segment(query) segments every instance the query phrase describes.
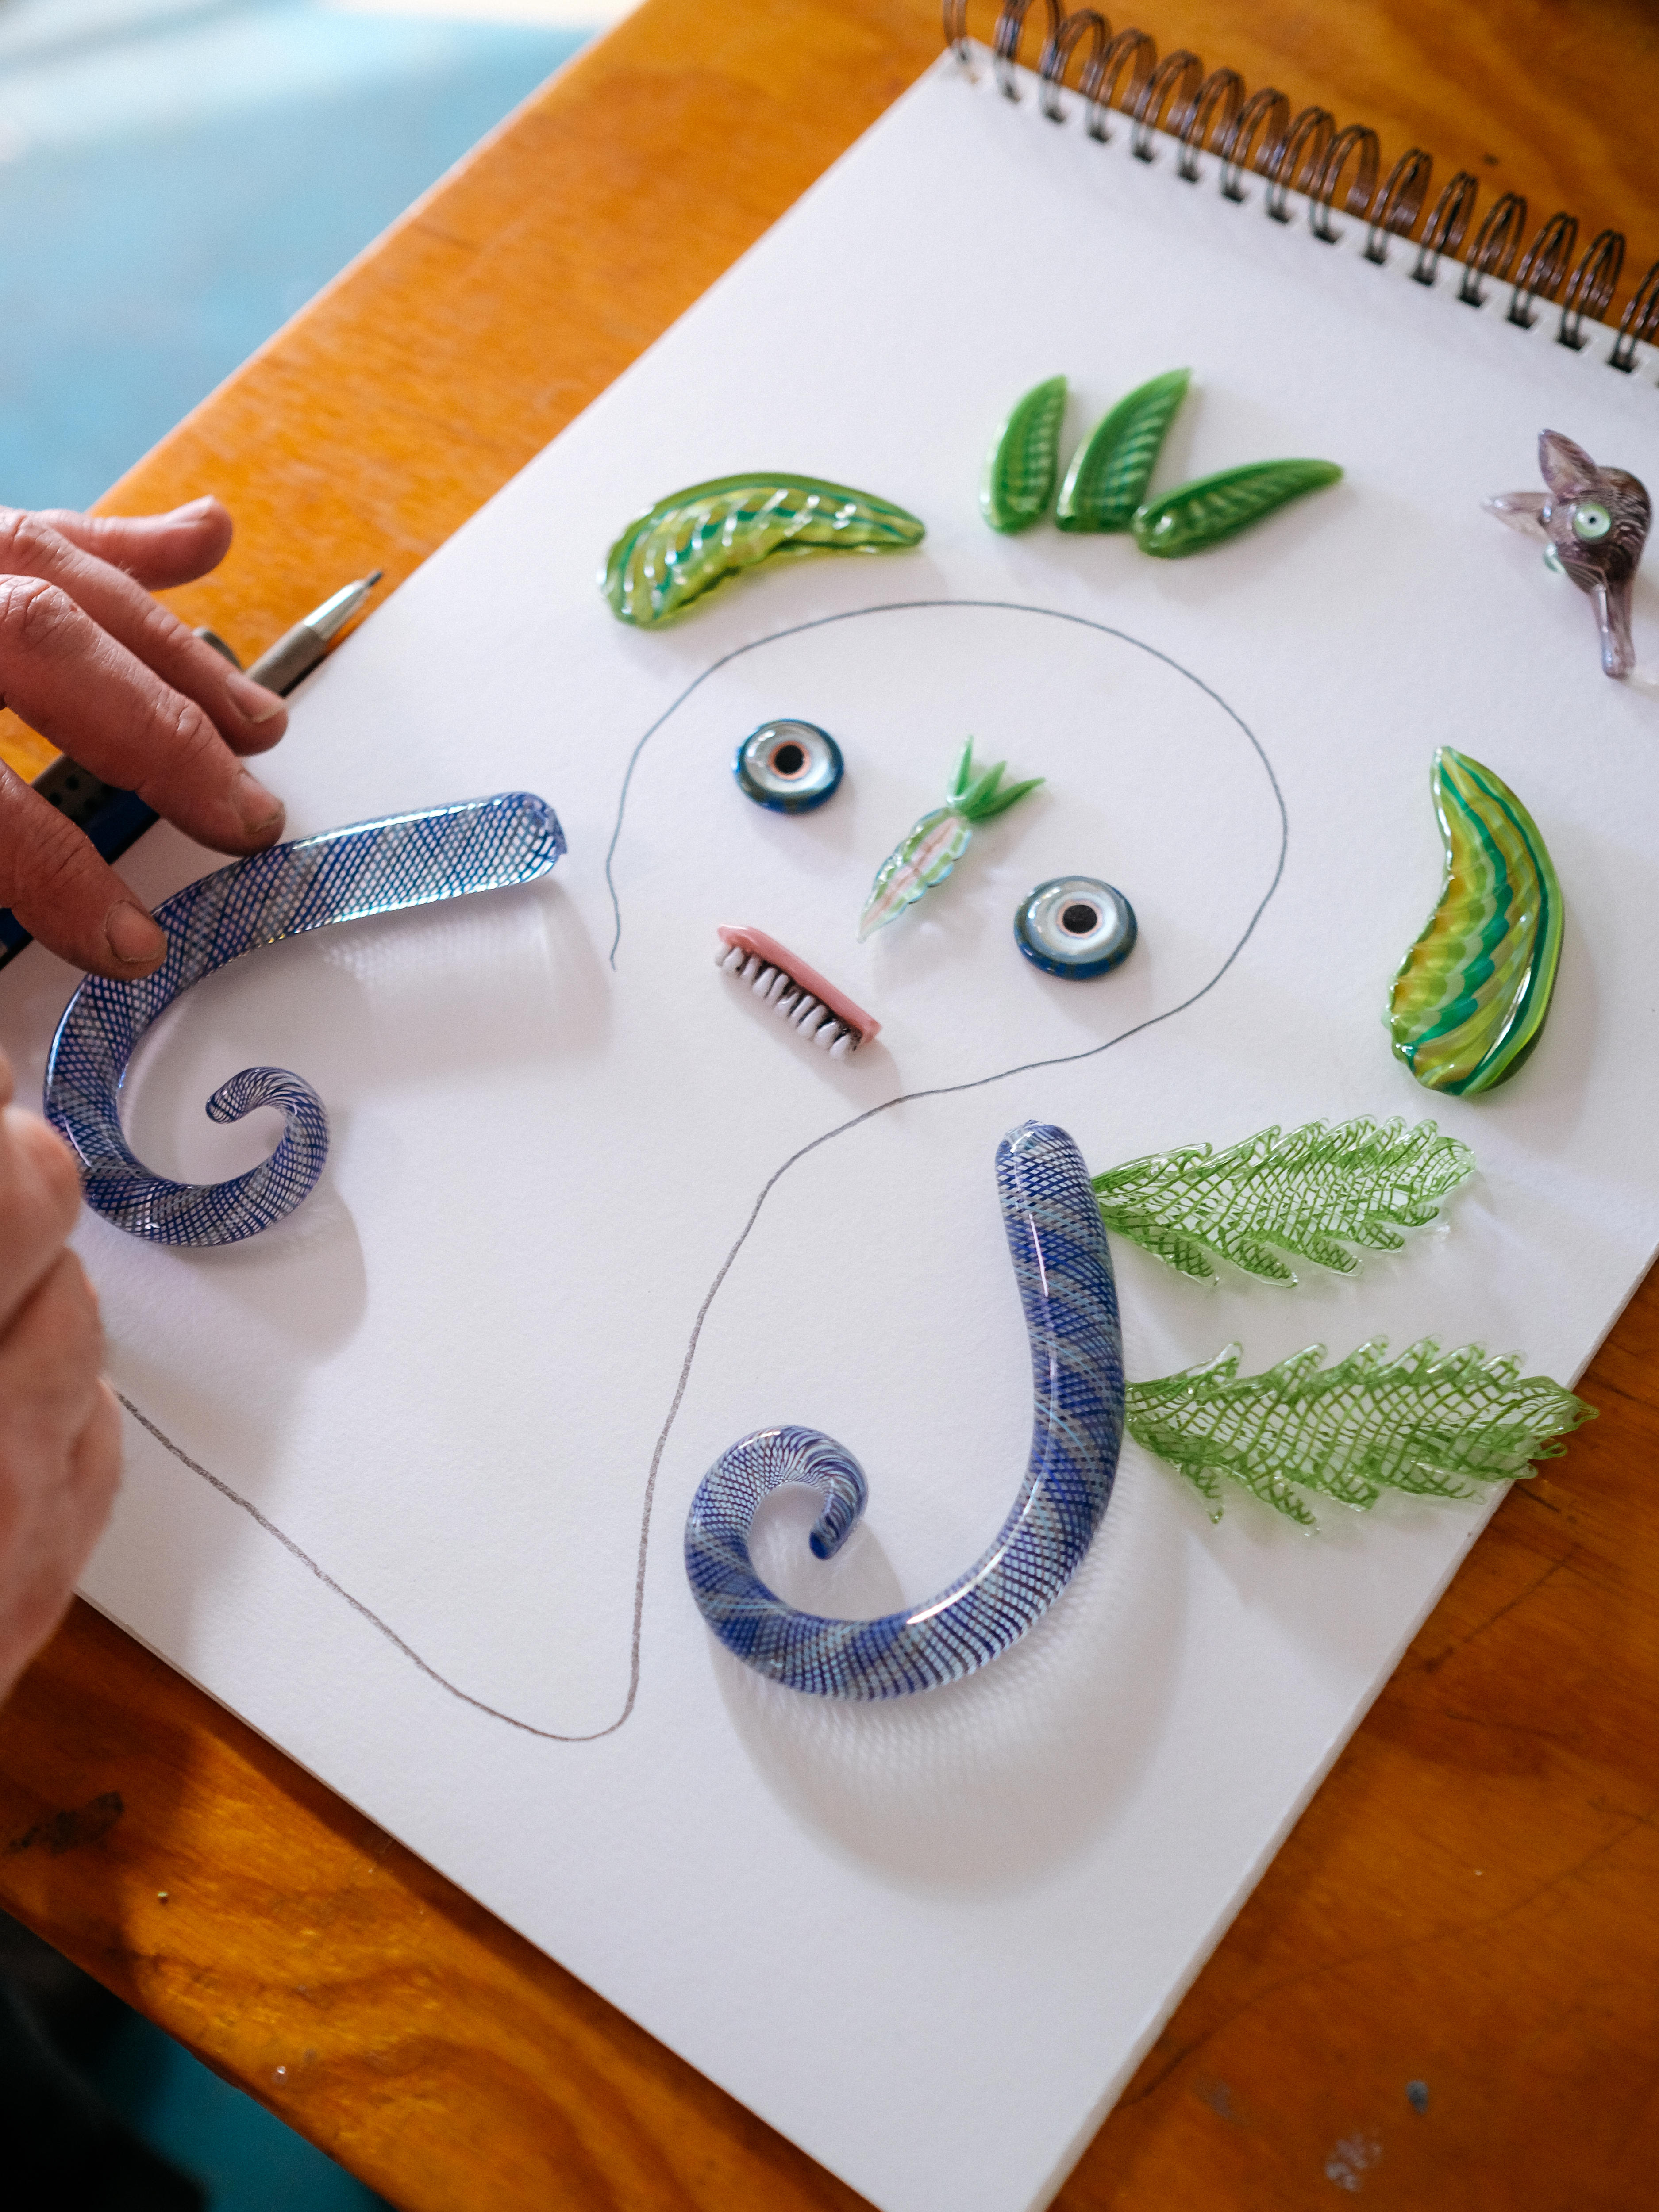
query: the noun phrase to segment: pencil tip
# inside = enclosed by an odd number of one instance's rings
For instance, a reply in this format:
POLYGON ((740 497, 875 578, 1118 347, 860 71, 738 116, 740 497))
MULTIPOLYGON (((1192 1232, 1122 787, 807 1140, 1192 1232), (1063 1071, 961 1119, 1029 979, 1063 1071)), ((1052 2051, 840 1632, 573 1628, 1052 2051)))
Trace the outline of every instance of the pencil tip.
POLYGON ((365 586, 372 586, 378 584, 382 578, 385 573, 383 569, 376 569, 364 580, 365 586))

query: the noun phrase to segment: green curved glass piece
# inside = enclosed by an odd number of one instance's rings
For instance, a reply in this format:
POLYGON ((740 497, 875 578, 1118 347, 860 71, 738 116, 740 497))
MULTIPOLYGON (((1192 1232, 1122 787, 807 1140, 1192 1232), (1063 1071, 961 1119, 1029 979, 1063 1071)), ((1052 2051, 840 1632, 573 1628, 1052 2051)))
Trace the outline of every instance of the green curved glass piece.
POLYGON ((1307 1489, 1355 1508, 1369 1508, 1384 1487, 1452 1498, 1473 1494, 1473 1485, 1528 1476, 1535 1462, 1560 1455, 1563 1438, 1596 1411, 1546 1377, 1521 1377, 1516 1357, 1489 1358, 1478 1345, 1441 1357, 1436 1341, 1426 1338, 1388 1364, 1385 1340, 1377 1338, 1333 1367, 1323 1366, 1324 1346, 1313 1346, 1257 1376, 1239 1376, 1240 1346, 1231 1345, 1210 1362, 1157 1380, 1128 1385, 1125 1425, 1138 1441, 1195 1484, 1221 1518, 1223 1477, 1241 1483, 1282 1514, 1309 1526, 1314 1518, 1300 1492, 1307 1489))
POLYGON ((1150 1156, 1092 1178, 1104 1223, 1193 1279, 1215 1280, 1217 1255, 1258 1278, 1289 1285, 1296 1281, 1285 1253, 1342 1273, 1354 1273, 1360 1264, 1349 1245, 1384 1252, 1403 1247, 1401 1230, 1423 1226, 1436 1218, 1440 1200, 1473 1172, 1476 1163, 1468 1148, 1428 1121, 1409 1128, 1398 1118, 1385 1124, 1363 1116, 1334 1127, 1316 1121, 1284 1135, 1274 1127, 1218 1152, 1203 1145, 1150 1156))
POLYGON ((1107 414, 1077 449, 1066 476, 1055 513, 1058 527, 1075 532, 1128 532, 1142 500, 1168 429, 1187 391, 1192 372, 1181 368, 1156 376, 1131 391, 1107 414))
POLYGON ((857 937, 861 943, 948 877, 972 842, 973 827, 1004 811, 1045 781, 1036 777, 1004 787, 1000 783, 1006 763, 998 763, 976 776, 973 762, 973 738, 966 742, 946 804, 922 817, 879 867, 858 923, 857 937))
POLYGON ((1394 980, 1388 1017, 1394 1052, 1426 1087, 1463 1096, 1482 1092, 1507 1079, 1532 1050, 1546 1021, 1556 979, 1564 928, 1564 903, 1552 860, 1531 816, 1507 785, 1491 770, 1451 747, 1442 747, 1435 755, 1430 783, 1445 851, 1445 878, 1435 911, 1394 980))
POLYGON ((979 500, 985 520, 998 532, 1013 532, 1025 529, 1042 517, 1052 496, 1058 465, 1058 443, 1067 392, 1066 378, 1056 375, 1033 387, 1018 400, 999 428, 985 462, 979 500))
POLYGON ((1211 549, 1261 520, 1295 499, 1339 481, 1343 472, 1339 465, 1318 459, 1290 459, 1247 465, 1192 481, 1136 511, 1131 526, 1140 550, 1157 557, 1180 558, 1211 549))
POLYGON ((914 547, 924 536, 924 524, 904 509, 875 495, 824 480, 773 473, 747 473, 702 483, 672 494, 631 522, 611 548, 599 582, 612 611, 621 620, 641 628, 657 628, 680 615, 725 580, 777 556, 830 551, 885 552, 914 547))

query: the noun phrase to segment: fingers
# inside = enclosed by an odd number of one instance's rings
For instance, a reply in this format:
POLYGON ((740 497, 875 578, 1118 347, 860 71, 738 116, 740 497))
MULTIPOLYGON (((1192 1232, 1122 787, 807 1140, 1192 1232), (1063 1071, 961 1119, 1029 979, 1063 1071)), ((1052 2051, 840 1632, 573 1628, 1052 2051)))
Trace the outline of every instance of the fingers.
POLYGON ((0 1338, 0 1446, 15 1464, 21 1458, 66 1472, 76 1442, 95 1414, 104 1343, 96 1299, 80 1261, 73 1253, 61 1249, 0 1338))
POLYGON ((100 517, 67 510, 35 510, 35 518, 83 551, 125 572, 148 590, 155 591, 197 580, 217 567, 229 549, 234 532, 230 514, 220 501, 210 495, 162 514, 140 517, 100 517))
POLYGON ((284 813, 280 801, 243 767, 202 708, 168 686, 60 587, 25 576, 0 574, 0 695, 32 727, 112 786, 137 791, 148 805, 200 842, 223 851, 241 853, 259 849, 279 836, 284 813))
POLYGON ((165 957, 168 939, 117 873, 64 815, 9 771, 0 767, 0 901, 44 946, 78 968, 119 980, 147 975, 165 957))
POLYGON ((68 1149, 40 1117, 9 1104, 0 1110, 0 1339, 58 1261, 79 1213, 81 1199, 78 1172, 68 1149))
MULTIPOLYGON (((267 750, 286 729, 286 712, 278 696, 236 670, 153 598, 131 572, 88 547, 101 535, 106 544, 143 556, 143 532, 156 524, 158 545, 192 570, 195 555, 183 549, 194 536, 208 544, 214 532, 175 515, 133 525, 58 514, 52 519, 0 507, 0 578, 35 578, 65 594, 101 629, 174 691, 202 709, 229 747, 242 754, 267 750)), ((34 720, 7 684, 0 681, 0 693, 27 720, 34 720)), ((158 580, 168 576, 168 563, 158 558, 149 575, 158 580)), ((228 517, 215 531, 228 533, 228 517)))

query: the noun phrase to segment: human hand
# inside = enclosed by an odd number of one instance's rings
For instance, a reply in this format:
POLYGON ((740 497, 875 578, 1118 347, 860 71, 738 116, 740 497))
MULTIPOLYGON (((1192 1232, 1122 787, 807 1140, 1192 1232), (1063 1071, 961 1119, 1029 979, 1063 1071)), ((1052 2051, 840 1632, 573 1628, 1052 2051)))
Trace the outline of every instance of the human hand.
POLYGON ((76 1580, 103 1526, 117 1487, 120 1458, 119 1414, 113 1395, 99 1377, 103 1341, 95 1297, 78 1259, 65 1248, 82 1203, 78 1175, 70 1152, 43 1121, 11 1103, 11 1071, 0 1055, 0 1698, 3 1698, 64 1616, 76 1580))
MULTIPOLYGON (((284 807, 237 757, 271 747, 286 730, 286 712, 278 696, 239 672, 151 597, 150 591, 192 580, 217 567, 230 543, 231 519, 218 501, 206 497, 165 515, 129 519, 0 509, 0 698, 32 727, 111 787, 135 790, 149 806, 202 843, 223 853, 247 854, 274 842, 283 829, 284 807)), ((114 978, 141 976, 161 964, 167 938, 123 880, 63 815, 0 763, 0 901, 39 941, 78 967, 114 978)))

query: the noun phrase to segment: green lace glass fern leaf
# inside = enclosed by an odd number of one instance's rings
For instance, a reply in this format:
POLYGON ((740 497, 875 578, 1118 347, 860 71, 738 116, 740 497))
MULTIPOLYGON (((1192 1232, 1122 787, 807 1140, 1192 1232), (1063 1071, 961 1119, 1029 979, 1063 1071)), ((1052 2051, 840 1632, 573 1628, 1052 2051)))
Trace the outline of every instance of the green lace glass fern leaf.
POLYGON ((1565 1437, 1596 1410, 1546 1377, 1522 1377, 1515 1356, 1491 1358, 1473 1344, 1442 1357, 1436 1341, 1426 1338, 1389 1363, 1377 1338, 1328 1368, 1323 1346, 1311 1346, 1258 1376, 1239 1375, 1240 1346, 1232 1344, 1211 1361, 1161 1379, 1128 1385, 1125 1423, 1138 1442, 1193 1481, 1220 1519, 1225 1479, 1237 1481, 1286 1516, 1311 1526, 1314 1518, 1302 1492, 1308 1490, 1358 1509, 1369 1508, 1384 1488, 1447 1498, 1472 1496, 1474 1485, 1527 1477, 1536 1462, 1560 1455, 1565 1437))
POLYGON ((1374 1250, 1398 1250, 1405 1241, 1400 1231, 1422 1226, 1436 1218, 1440 1200, 1474 1170, 1469 1149, 1426 1121, 1409 1128, 1399 1119, 1383 1124, 1363 1116, 1334 1127, 1316 1121, 1284 1134, 1273 1127, 1217 1153, 1205 1145, 1146 1157, 1092 1178, 1105 1224, 1196 1280, 1215 1279, 1217 1255, 1258 1278, 1289 1285, 1296 1279, 1284 1253, 1338 1272, 1353 1273, 1360 1264, 1349 1246, 1374 1250))
POLYGON ((1056 523, 1060 529, 1076 532, 1127 532, 1143 499, 1167 431, 1189 387, 1191 371, 1184 368, 1166 372, 1136 388, 1118 403, 1079 447, 1067 473, 1056 510, 1056 523))

